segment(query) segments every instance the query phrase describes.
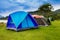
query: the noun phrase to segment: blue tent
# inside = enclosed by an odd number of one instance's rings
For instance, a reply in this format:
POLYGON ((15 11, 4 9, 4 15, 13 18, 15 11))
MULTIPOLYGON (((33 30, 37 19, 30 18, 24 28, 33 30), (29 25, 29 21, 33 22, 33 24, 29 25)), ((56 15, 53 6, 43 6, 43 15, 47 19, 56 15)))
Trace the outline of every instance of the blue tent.
POLYGON ((32 18, 32 17, 29 13, 22 11, 17 11, 19 12, 15 12, 9 15, 7 25, 7 29, 12 29, 18 31, 19 30, 32 28, 37 28, 38 24, 36 22, 34 18, 32 18))

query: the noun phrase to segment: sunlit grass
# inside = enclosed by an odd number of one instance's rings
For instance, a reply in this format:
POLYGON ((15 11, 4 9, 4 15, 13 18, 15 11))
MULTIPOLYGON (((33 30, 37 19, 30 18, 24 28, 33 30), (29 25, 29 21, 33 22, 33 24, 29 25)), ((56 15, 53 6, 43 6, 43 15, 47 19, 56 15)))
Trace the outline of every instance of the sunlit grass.
POLYGON ((60 21, 54 21, 53 20, 52 25, 45 27, 44 25, 42 28, 42 26, 37 29, 34 29, 32 30, 33 29, 24 31, 17 32, 9 30, 6 30, 6 25, 5 24, 1 25, 0 23, 0 40, 60 40, 60 21))

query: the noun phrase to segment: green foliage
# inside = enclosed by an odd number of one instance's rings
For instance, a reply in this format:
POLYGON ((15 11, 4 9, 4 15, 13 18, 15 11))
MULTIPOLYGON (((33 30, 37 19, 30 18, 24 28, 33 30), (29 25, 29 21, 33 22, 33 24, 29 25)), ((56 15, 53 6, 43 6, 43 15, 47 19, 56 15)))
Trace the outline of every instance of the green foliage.
POLYGON ((38 12, 39 10, 42 14, 43 15, 48 18, 49 18, 50 15, 51 17, 51 11, 52 13, 51 9, 53 8, 51 4, 47 3, 38 8, 38 12))
POLYGON ((31 12, 29 13, 34 14, 36 14, 45 16, 47 18, 51 17, 53 21, 54 20, 59 20, 60 18, 60 9, 59 9, 55 11, 51 11, 52 8, 53 10, 53 6, 51 4, 47 3, 39 7, 37 11, 31 12))
POLYGON ((59 9, 55 11, 54 10, 52 16, 55 20, 59 20, 60 18, 60 9, 59 9))
POLYGON ((53 13, 52 17, 56 20, 60 20, 60 13, 55 13, 57 14, 53 13))
POLYGON ((45 13, 50 12, 51 12, 52 6, 52 5, 48 3, 46 4, 45 4, 38 8, 38 11, 45 12, 45 13))
POLYGON ((52 9, 53 9, 52 5, 48 3, 47 3, 45 4, 44 4, 38 8, 38 10, 33 12, 29 12, 32 14, 36 14, 46 16, 44 17, 49 18, 52 14, 51 8, 52 9))
POLYGON ((0 18, 0 20, 7 20, 8 18, 8 16, 0 18))
POLYGON ((47 27, 43 26, 44 27, 41 26, 37 29, 28 30, 24 31, 17 32, 9 30, 6 30, 6 25, 2 26, 0 26, 0 40, 60 40, 60 21, 56 20, 58 21, 54 21, 51 23, 53 24, 47 27))

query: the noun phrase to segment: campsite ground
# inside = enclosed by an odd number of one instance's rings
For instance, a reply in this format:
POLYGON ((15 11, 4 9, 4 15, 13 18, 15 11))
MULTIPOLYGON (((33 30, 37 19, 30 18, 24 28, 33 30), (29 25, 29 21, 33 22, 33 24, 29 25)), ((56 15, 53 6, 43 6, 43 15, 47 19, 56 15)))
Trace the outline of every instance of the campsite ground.
POLYGON ((34 29, 23 31, 17 32, 9 30, 6 30, 6 25, 4 25, 2 24, 4 23, 0 24, 0 40, 60 40, 60 21, 54 21, 51 23, 53 24, 47 27, 39 27, 38 29, 34 29))

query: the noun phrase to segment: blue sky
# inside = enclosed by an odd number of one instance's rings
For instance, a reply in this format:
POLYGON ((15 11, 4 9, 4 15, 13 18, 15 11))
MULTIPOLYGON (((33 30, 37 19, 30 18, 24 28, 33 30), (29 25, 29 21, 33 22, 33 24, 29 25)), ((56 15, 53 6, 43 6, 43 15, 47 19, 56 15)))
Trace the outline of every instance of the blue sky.
POLYGON ((22 10, 20 11, 24 10, 22 11, 36 11, 39 7, 40 6, 48 2, 48 3, 52 4, 52 5, 54 8, 54 10, 60 9, 60 0, 0 0, 0 14, 4 16, 8 15, 12 12, 18 11, 22 10))
POLYGON ((60 9, 60 0, 47 0, 47 2, 51 3, 54 9, 55 10, 60 9))

